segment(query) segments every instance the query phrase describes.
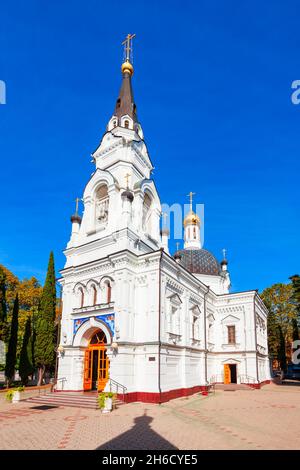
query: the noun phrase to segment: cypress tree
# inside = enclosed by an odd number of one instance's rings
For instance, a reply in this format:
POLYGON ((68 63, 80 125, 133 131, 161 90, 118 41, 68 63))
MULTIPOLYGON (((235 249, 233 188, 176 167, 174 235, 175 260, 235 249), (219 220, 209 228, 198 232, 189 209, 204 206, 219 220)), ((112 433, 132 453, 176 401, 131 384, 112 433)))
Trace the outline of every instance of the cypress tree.
POLYGON ((11 325, 9 339, 8 344, 8 348, 6 356, 5 373, 6 379, 9 387, 14 378, 16 362, 17 351, 18 329, 18 325, 19 303, 18 295, 17 293, 14 303, 12 315, 11 325))
POLYGON ((31 319, 32 318, 28 317, 26 322, 24 335, 23 338, 22 347, 20 355, 19 374, 21 378, 23 385, 27 385, 28 381, 28 376, 33 373, 32 343, 31 324, 31 319))
POLYGON ((51 369, 55 366, 56 331, 55 322, 56 300, 55 273, 53 251, 50 254, 46 279, 41 298, 35 328, 35 335, 34 354, 35 364, 38 368, 38 385, 42 384, 45 371, 51 369))

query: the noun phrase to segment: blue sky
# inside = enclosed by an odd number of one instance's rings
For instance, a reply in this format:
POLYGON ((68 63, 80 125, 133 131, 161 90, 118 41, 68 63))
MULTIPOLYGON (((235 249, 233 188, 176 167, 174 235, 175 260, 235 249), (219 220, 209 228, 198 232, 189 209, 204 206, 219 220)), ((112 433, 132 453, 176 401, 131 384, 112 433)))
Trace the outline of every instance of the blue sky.
MULTIPOLYGON (((205 247, 221 258, 221 249, 227 247, 233 290, 261 289, 276 282, 287 282, 289 276, 299 271, 299 205, 300 107, 291 103, 291 82, 300 78, 298 1, 292 1, 148 1, 51 1, 4 2, 1 6, 1 32, 0 77, 7 85, 7 105, 0 105, 1 204, 0 261, 22 278, 36 275, 43 283, 50 250, 54 249, 57 271, 64 266, 63 250, 68 240, 71 227, 69 218, 74 209, 74 200, 82 191, 93 170, 89 156, 99 142, 114 108, 121 80, 120 67, 122 56, 121 42, 128 32, 136 32, 134 90, 138 113, 155 170, 154 177, 163 203, 187 202, 186 194, 191 190, 197 193, 196 202, 205 204, 205 247)), ((172 252, 176 243, 171 242, 172 252)))

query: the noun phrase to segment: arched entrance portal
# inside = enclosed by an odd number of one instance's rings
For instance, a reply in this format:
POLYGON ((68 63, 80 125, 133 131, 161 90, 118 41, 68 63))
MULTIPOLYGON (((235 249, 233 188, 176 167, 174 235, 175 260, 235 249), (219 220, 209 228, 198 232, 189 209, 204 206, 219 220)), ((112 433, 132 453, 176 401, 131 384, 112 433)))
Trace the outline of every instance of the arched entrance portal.
POLYGON ((109 360, 107 356, 107 343, 105 334, 102 330, 98 330, 92 337, 87 348, 85 352, 84 365, 84 390, 94 390, 103 391, 108 380, 108 376, 109 360))

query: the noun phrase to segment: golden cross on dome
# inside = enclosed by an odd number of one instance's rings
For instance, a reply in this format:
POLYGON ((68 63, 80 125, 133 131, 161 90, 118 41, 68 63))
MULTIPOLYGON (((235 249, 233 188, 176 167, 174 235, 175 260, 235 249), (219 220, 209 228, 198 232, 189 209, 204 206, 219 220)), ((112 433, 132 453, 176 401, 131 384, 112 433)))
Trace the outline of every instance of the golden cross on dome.
POLYGON ((130 62, 132 58, 132 39, 137 35, 135 34, 129 34, 125 37, 127 38, 122 42, 122 45, 124 45, 124 60, 130 62))
POLYGON ((189 194, 187 195, 190 199, 190 209, 192 212, 192 208, 193 196, 197 193, 189 192, 189 194))
POLYGON ((131 176, 128 172, 125 176, 126 184, 127 190, 129 188, 128 181, 130 176, 131 176))
POLYGON ((76 205, 76 214, 78 214, 78 211, 79 201, 81 201, 81 198, 76 197, 78 198, 75 199, 76 205))

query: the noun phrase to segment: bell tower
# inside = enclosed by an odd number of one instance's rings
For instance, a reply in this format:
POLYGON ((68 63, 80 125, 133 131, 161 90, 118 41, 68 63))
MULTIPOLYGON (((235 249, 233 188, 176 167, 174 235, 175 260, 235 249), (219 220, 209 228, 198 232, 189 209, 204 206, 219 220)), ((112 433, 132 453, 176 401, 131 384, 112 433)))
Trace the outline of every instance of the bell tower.
MULTIPOLYGON (((86 186, 82 199, 84 210, 81 221, 79 215, 73 222, 73 234, 67 246, 66 254, 68 266, 71 262, 75 253, 79 262, 80 253, 76 248, 89 243, 90 247, 101 245, 103 256, 125 249, 129 249, 137 254, 155 251, 162 247, 160 227, 161 203, 154 182, 151 177, 153 167, 144 138, 143 130, 138 120, 136 106, 133 94, 132 79, 134 72, 132 46, 134 35, 129 34, 123 43, 124 49, 124 60, 121 67, 122 79, 120 89, 113 113, 107 125, 106 130, 98 146, 92 155, 92 161, 95 166, 95 170, 86 186)), ((90 261, 94 255, 88 249, 90 261)))

